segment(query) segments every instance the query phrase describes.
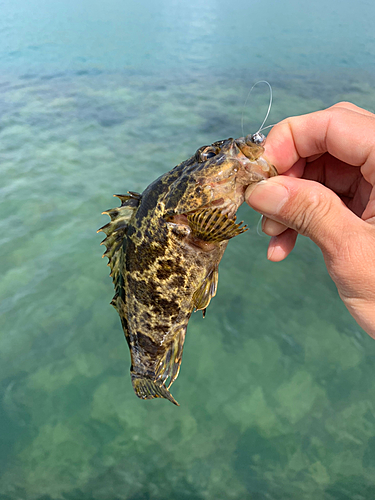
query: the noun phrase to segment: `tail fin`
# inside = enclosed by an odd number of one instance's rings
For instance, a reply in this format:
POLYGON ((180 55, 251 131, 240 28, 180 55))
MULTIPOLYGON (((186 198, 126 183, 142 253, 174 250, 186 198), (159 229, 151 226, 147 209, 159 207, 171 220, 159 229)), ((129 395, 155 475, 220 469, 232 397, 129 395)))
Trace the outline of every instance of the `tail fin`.
POLYGON ((152 379, 140 377, 132 373, 131 375, 133 387, 136 394, 139 398, 143 399, 164 398, 176 405, 179 406, 178 402, 176 401, 168 390, 163 383, 158 384, 158 383, 153 381, 152 379))

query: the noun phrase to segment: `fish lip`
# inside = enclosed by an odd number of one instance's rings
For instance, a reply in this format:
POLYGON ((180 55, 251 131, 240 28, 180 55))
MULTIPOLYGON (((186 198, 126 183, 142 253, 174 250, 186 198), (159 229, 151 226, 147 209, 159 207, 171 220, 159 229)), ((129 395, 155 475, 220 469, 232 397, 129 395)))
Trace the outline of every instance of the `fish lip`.
POLYGON ((235 142, 240 154, 247 159, 245 160, 239 156, 239 154, 236 155, 238 160, 242 165, 246 171, 250 172, 252 167, 256 166, 259 167, 264 174, 263 178, 267 178, 279 175, 276 169, 263 155, 265 151, 263 145, 259 145, 247 142, 245 137, 240 137, 233 142, 235 142))
POLYGON ((255 161, 259 158, 261 157, 264 152, 264 148, 262 145, 258 145, 254 143, 248 142, 247 143, 246 139, 247 138, 241 137, 233 141, 237 147, 245 157, 246 157, 251 161, 255 161))

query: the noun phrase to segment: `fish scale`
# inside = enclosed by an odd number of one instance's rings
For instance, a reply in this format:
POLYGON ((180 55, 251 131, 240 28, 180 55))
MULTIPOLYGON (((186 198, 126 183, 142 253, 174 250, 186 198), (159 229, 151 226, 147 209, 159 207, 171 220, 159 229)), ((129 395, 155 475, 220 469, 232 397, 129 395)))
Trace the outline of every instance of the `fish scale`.
POLYGON ((188 321, 193 310, 202 310, 204 314, 217 289, 219 265, 229 240, 248 229, 235 222, 237 209, 243 203, 245 190, 249 185, 277 174, 276 169, 263 157, 264 149, 262 145, 256 144, 249 137, 218 141, 209 146, 200 147, 194 155, 154 181, 140 194, 131 191, 124 195, 115 195, 121 200, 121 206, 104 212, 110 216, 111 221, 100 229, 107 235, 102 243, 107 247, 104 256, 108 256, 115 293, 111 303, 118 311, 131 356, 131 380, 136 395, 141 399, 164 398, 178 405, 169 390, 179 373, 188 321))

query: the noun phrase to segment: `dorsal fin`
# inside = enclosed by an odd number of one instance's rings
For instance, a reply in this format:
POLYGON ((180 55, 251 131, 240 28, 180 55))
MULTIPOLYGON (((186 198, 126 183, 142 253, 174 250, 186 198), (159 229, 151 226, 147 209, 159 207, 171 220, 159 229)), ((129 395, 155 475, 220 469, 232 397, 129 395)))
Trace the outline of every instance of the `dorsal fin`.
POLYGON ((141 195, 134 192, 128 192, 128 195, 113 195, 121 199, 121 206, 116 208, 105 211, 102 213, 109 215, 111 219, 109 223, 99 229, 97 232, 103 232, 106 234, 106 238, 100 243, 106 245, 106 250, 103 255, 109 258, 108 264, 111 270, 110 275, 112 278, 115 285, 117 283, 120 265, 120 252, 124 237, 125 237, 129 221, 134 213, 137 209, 141 200, 141 195))

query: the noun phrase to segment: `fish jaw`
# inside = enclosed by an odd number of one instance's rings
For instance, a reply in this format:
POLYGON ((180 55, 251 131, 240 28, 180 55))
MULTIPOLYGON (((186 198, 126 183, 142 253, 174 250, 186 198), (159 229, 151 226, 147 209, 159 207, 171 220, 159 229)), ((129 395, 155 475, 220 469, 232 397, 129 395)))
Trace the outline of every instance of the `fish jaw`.
POLYGON ((241 137, 234 141, 238 149, 237 152, 237 157, 241 162, 246 173, 244 177, 244 182, 250 181, 250 183, 257 182, 278 175, 276 168, 265 158, 264 153, 265 151, 263 146, 259 144, 255 144, 250 141, 247 136, 246 138, 241 137), (243 155, 248 161, 244 160, 243 155))
POLYGON ((213 196, 214 200, 209 205, 220 209, 222 213, 228 216, 228 218, 234 218, 237 211, 245 199, 245 190, 251 185, 274 176, 278 175, 276 168, 263 156, 264 150, 263 146, 252 144, 248 144, 240 139, 234 140, 226 152, 226 154, 232 165, 231 170, 226 178, 222 179, 218 182, 212 182, 210 186, 214 193, 213 196))

